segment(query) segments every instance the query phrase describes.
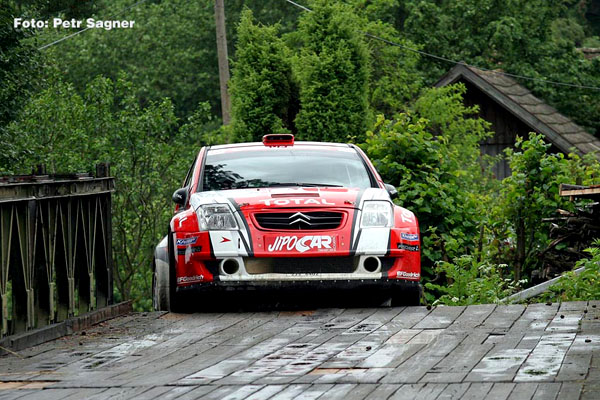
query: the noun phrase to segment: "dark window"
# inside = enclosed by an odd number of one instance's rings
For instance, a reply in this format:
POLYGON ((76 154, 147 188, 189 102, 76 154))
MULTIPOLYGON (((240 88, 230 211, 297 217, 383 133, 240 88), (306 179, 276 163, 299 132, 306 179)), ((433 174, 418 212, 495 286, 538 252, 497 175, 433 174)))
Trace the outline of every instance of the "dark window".
POLYGON ((314 148, 303 148, 297 147, 241 149, 228 149, 212 150, 208 152, 204 169, 202 191, 228 189, 285 186, 336 186, 361 189, 372 187, 370 174, 367 170, 363 161, 353 148, 334 148, 330 150, 314 148))

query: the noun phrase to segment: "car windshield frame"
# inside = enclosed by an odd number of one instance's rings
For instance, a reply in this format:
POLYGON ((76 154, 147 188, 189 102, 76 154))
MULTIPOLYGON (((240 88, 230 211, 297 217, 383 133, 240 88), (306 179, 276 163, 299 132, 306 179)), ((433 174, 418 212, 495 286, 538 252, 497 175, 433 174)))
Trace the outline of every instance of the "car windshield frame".
MULTIPOLYGON (((276 151, 279 149, 290 149, 290 147, 241 146, 239 147, 233 147, 215 148, 207 147, 206 151, 203 158, 200 172, 197 183, 197 192, 228 190, 246 189, 249 188, 253 189, 281 187, 297 187, 301 186, 308 187, 342 187, 346 188, 351 186, 341 185, 334 183, 329 184, 325 182, 301 182, 303 179, 298 179, 296 183, 290 180, 288 184, 271 182, 273 184, 262 186, 245 186, 228 188, 214 189, 205 187, 205 177, 208 158, 212 152, 218 151, 223 153, 230 152, 247 152, 251 151, 259 153, 269 151, 276 151)), ((337 146, 330 146, 314 144, 306 144, 296 143, 291 149, 296 150, 317 151, 321 153, 330 152, 333 159, 339 151, 347 154, 352 153, 364 170, 369 183, 369 188, 375 188, 379 187, 377 180, 367 161, 363 155, 352 146, 348 145, 347 147, 337 146)), ((359 187, 364 190, 367 187, 359 187)), ((346 158, 351 160, 351 157, 346 158)))

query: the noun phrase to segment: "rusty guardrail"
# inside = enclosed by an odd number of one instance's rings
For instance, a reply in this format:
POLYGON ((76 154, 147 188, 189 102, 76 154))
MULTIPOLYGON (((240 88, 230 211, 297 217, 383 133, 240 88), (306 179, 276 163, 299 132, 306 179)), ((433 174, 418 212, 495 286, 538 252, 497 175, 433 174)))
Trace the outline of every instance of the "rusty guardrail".
POLYGON ((113 298, 111 240, 111 194, 114 190, 114 178, 110 177, 108 165, 99 164, 95 176, 88 174, 11 176, 0 177, 0 337, 16 334, 65 320, 70 317, 112 304, 113 298))

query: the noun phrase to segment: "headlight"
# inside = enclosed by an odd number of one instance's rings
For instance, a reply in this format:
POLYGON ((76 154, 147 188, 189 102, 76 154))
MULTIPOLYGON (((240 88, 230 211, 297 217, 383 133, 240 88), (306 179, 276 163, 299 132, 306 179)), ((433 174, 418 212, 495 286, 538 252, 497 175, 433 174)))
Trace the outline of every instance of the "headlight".
POLYGON ((362 212, 361 227, 393 227, 393 207, 391 203, 384 201, 365 201, 362 212))
POLYGON ((225 204, 209 204, 207 205, 201 205, 196 211, 200 230, 204 231, 209 230, 236 230, 238 227, 234 217, 229 207, 225 204))

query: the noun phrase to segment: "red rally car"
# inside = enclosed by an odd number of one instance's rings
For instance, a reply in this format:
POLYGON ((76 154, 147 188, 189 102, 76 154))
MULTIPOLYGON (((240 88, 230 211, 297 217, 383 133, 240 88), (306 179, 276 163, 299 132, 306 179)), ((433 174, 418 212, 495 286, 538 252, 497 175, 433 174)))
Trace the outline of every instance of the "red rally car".
POLYGON ((398 194, 393 186, 385 184, 362 150, 353 144, 294 142, 293 135, 265 135, 262 143, 246 143, 202 147, 182 186, 174 194, 175 214, 170 223, 168 235, 156 246, 154 261, 153 292, 154 307, 158 310, 174 310, 180 308, 184 296, 199 292, 266 289, 311 289, 322 290, 371 289, 389 293, 394 304, 419 305, 420 295, 420 233, 417 219, 413 213, 391 202, 398 194))

